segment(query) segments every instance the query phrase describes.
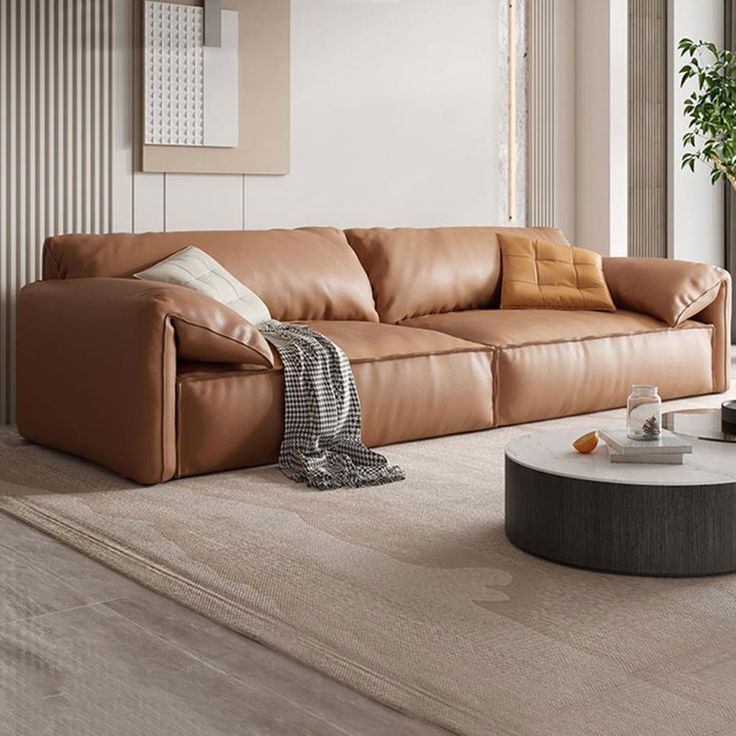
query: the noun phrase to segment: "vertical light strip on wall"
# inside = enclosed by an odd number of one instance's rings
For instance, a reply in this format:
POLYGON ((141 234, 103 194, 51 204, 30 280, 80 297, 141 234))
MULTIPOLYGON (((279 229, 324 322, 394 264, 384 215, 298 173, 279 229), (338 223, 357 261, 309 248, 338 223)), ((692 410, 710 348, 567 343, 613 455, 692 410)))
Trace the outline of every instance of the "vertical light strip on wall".
POLYGON ((497 0, 499 17, 498 29, 500 86, 499 92, 506 102, 506 115, 499 121, 498 221, 511 225, 524 226, 527 220, 527 87, 527 0, 497 0))
POLYGON ((103 232, 110 227, 112 191, 111 186, 111 21, 113 0, 1 0, 0 5, 0 423, 14 421, 15 335, 16 295, 21 286, 40 277, 40 248, 46 236, 71 231, 103 232))
POLYGON ((555 180, 554 161, 555 132, 554 125, 554 0, 536 0, 529 3, 528 27, 529 37, 529 86, 528 145, 529 177, 528 190, 529 224, 533 226, 555 226, 554 197, 554 184, 555 180))
MULTIPOLYGON (((732 186, 726 186, 725 192, 725 265, 727 270, 731 273, 732 277, 736 276, 736 193, 732 186)), ((724 47, 732 52, 736 52, 736 9, 734 0, 725 0, 724 37, 724 47)), ((732 344, 736 344, 736 299, 732 299, 731 334, 732 344)))
POLYGON ((667 0, 629 0, 629 190, 628 194, 629 216, 629 255, 666 258, 667 252, 667 4, 667 0))
POLYGON ((512 222, 515 218, 516 206, 515 202, 516 196, 516 127, 517 123, 516 100, 516 25, 514 0, 508 0, 508 87, 509 93, 508 148, 508 220, 512 222))

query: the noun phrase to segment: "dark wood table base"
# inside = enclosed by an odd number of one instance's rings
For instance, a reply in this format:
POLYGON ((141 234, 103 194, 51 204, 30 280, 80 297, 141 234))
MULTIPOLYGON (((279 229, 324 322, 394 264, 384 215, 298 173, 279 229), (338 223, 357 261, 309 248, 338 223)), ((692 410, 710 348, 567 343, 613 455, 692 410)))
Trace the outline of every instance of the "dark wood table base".
POLYGON ((576 479, 547 473, 525 467, 506 457, 505 506, 505 528, 508 539, 520 549, 548 560, 599 571, 650 576, 699 576, 736 572, 736 483, 694 486, 644 486, 576 479))

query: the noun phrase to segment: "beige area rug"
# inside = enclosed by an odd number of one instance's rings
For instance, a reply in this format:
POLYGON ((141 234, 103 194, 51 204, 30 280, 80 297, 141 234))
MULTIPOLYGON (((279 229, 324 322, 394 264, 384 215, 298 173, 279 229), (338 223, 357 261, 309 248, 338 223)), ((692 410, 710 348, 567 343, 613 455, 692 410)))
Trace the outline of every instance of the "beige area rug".
MULTIPOLYGON (((390 486, 319 493, 291 483, 272 467, 181 480, 154 487, 139 487, 86 462, 25 443, 9 428, 0 433, 0 508, 179 602, 322 671, 380 701, 465 735, 710 735, 736 734, 736 575, 693 579, 651 579, 600 574, 547 563, 516 550, 505 538, 503 528, 503 446, 522 433, 566 426, 575 432, 620 421, 621 411, 387 447, 388 456, 407 470, 408 481, 390 486)), ((717 406, 720 396, 678 402, 679 406, 717 406)))

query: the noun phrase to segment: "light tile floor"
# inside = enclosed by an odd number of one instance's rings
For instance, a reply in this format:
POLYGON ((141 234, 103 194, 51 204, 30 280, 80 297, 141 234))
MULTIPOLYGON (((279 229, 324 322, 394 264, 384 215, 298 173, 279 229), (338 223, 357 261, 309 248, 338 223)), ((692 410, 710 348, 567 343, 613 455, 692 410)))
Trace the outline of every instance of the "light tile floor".
POLYGON ((292 660, 231 631, 155 593, 0 512, 0 736, 400 736, 441 736, 444 730, 393 711, 292 660))

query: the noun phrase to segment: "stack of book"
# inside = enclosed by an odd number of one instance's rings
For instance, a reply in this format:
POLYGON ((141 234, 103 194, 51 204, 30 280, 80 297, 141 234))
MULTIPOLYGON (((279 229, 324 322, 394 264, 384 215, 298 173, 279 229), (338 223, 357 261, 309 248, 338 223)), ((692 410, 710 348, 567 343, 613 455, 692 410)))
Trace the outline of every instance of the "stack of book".
POLYGON ((682 438, 670 432, 663 430, 659 439, 655 440, 635 440, 628 437, 626 430, 599 430, 599 436, 607 444, 610 462, 621 463, 682 464, 684 455, 692 452, 692 445, 682 438))

